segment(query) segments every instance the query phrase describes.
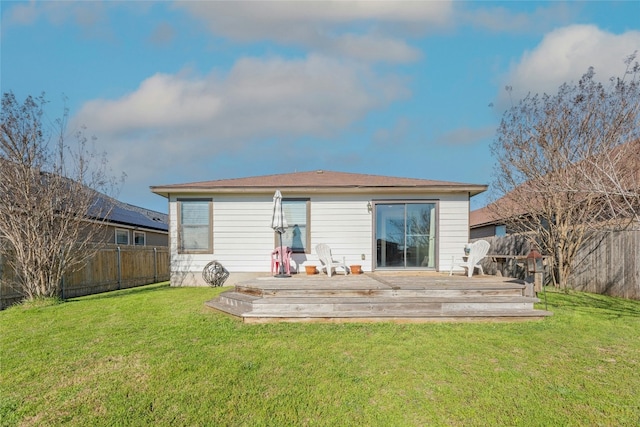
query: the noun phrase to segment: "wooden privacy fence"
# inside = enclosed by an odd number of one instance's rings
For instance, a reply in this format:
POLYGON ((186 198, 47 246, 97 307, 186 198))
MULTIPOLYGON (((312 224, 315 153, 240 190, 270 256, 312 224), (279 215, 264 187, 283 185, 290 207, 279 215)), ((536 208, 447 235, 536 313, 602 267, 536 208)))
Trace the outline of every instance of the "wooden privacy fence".
MULTIPOLYGON (((574 260, 573 269, 574 273, 569 287, 576 290, 631 299, 640 300, 640 229, 600 232, 593 235, 583 244, 574 260)), ((489 252, 493 254, 514 255, 526 255, 529 251, 529 245, 524 237, 516 235, 509 236, 485 238, 491 245, 489 252)), ((524 271, 521 266, 509 265, 504 273, 506 277, 524 278, 524 271)), ((488 259, 484 259, 483 268, 491 274, 495 274, 496 266, 488 259)))
MULTIPOLYGON (((170 272, 169 252, 167 247, 156 248, 135 246, 116 246, 110 245, 100 249, 94 257, 90 259, 82 269, 64 276, 61 285, 61 295, 63 299, 134 287, 169 280, 170 272)), ((21 300, 23 296, 10 285, 11 273, 8 269, 5 262, 0 257, 0 310, 21 300)))
POLYGON ((574 265, 573 289, 594 293, 603 294, 631 299, 640 300, 640 230, 625 230, 627 231, 605 232, 599 233, 591 237, 580 249, 574 265))

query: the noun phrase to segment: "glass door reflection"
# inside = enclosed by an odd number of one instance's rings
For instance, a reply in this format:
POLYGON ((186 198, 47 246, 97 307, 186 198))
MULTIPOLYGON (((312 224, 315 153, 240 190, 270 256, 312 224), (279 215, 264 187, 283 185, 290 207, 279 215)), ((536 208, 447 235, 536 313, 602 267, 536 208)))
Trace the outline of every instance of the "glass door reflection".
POLYGON ((376 220, 376 235, 377 257, 376 264, 378 268, 435 268, 435 238, 436 234, 435 225, 435 203, 378 203, 375 210, 376 220))

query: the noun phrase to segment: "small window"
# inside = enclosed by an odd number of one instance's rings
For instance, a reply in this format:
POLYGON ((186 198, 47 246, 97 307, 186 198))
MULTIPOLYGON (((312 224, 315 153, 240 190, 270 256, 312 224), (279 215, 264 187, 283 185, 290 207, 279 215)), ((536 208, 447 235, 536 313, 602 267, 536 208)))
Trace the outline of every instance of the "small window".
POLYGON ((497 225, 495 228, 495 235, 498 237, 502 237, 506 236, 506 225, 497 225))
POLYGON ((146 244, 146 234, 143 232, 138 231, 134 231, 133 233, 134 237, 134 245, 139 246, 145 246, 146 244))
POLYGON ((181 253, 213 253, 213 236, 212 227, 213 223, 212 202, 210 199, 186 199, 182 200, 178 200, 178 240, 179 244, 178 251, 181 253))
POLYGON ((115 240, 116 244, 121 245, 129 245, 129 234, 128 230, 119 229, 115 229, 115 240))

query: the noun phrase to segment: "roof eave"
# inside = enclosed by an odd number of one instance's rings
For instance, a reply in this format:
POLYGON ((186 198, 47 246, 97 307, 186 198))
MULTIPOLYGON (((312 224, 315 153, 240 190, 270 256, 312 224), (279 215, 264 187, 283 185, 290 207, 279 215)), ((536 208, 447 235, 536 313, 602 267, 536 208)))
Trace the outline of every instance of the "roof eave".
POLYGON ((488 186, 484 185, 440 185, 418 186, 328 186, 324 187, 316 186, 285 186, 274 187, 258 187, 254 186, 240 187, 199 187, 195 186, 187 187, 150 187, 152 192, 161 196, 168 198, 170 194, 269 194, 277 190, 299 193, 318 194, 340 193, 347 194, 360 194, 364 193, 383 194, 412 193, 467 193, 471 196, 479 194, 487 190, 488 186))

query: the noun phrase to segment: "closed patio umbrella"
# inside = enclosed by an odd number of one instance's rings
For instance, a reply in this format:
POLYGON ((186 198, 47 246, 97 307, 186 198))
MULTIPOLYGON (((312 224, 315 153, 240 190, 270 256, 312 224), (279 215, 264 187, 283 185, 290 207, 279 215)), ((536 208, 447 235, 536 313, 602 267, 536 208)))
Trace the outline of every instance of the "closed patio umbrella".
POLYGON ((279 272, 275 277, 291 277, 285 273, 284 275, 284 270, 282 244, 282 235, 288 227, 288 225, 283 211, 282 204, 282 196, 280 191, 277 189, 273 197, 273 208, 271 228, 279 234, 280 248, 279 253, 280 255, 279 272))

